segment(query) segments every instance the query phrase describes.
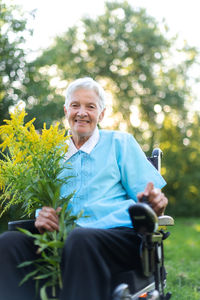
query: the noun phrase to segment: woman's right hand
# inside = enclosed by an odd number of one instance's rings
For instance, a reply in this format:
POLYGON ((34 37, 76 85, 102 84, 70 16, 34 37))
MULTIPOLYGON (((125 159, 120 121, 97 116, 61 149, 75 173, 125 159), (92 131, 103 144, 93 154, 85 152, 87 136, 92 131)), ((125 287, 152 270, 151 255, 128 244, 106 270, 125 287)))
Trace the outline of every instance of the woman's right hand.
POLYGON ((56 230, 57 231, 59 231, 59 220, 58 213, 61 209, 60 207, 56 209, 56 210, 50 207, 43 207, 40 211, 37 218, 36 217, 35 226, 41 234, 45 232, 45 231, 49 231, 52 232, 56 230))

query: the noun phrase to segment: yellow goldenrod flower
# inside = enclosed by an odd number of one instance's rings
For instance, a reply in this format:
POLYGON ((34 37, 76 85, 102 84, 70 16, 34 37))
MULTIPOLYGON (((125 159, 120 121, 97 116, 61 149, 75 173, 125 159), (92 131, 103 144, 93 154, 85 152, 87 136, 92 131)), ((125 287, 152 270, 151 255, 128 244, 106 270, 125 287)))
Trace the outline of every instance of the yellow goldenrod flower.
POLYGON ((5 120, 5 124, 0 127, 0 134, 3 141, 0 147, 4 153, 6 147, 9 151, 9 157, 0 160, 0 165, 1 169, 0 174, 0 189, 3 193, 0 197, 0 203, 5 201, 2 199, 11 199, 11 201, 6 204, 1 214, 14 203, 23 203, 25 213, 30 213, 37 207, 46 201, 46 205, 56 206, 55 202, 50 204, 50 200, 56 202, 52 195, 57 192, 60 182, 57 177, 60 171, 61 160, 67 150, 66 139, 69 138, 65 136, 65 130, 59 130, 59 122, 47 129, 45 122, 41 134, 38 133, 34 126, 35 118, 25 124, 24 121, 26 114, 25 110, 20 111, 17 107, 14 112, 10 114, 11 120, 5 120), (49 184, 51 187, 52 193, 50 193, 49 184))

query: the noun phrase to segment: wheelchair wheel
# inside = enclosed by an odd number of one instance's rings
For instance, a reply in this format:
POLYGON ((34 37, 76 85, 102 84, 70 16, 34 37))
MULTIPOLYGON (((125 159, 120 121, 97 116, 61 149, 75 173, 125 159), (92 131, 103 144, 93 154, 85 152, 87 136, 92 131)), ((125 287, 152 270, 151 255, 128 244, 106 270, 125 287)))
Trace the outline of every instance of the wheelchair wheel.
POLYGON ((121 283, 123 284, 121 284, 114 290, 112 300, 131 300, 131 297, 129 289, 127 284, 121 283))

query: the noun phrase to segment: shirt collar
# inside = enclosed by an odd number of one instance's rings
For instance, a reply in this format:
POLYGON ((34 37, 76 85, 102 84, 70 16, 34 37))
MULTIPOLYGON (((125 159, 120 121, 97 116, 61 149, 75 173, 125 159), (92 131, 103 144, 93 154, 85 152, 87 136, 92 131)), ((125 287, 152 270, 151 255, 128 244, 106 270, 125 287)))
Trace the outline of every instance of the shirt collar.
MULTIPOLYGON (((71 137, 67 141, 68 146, 68 150, 66 154, 65 155, 65 160, 67 160, 75 154, 80 150, 88 154, 92 153, 91 152, 94 148, 98 142, 99 140, 99 131, 97 127, 96 127, 91 137, 82 145, 80 149, 77 149, 71 137)), ((69 134, 71 133, 69 130, 69 134)))

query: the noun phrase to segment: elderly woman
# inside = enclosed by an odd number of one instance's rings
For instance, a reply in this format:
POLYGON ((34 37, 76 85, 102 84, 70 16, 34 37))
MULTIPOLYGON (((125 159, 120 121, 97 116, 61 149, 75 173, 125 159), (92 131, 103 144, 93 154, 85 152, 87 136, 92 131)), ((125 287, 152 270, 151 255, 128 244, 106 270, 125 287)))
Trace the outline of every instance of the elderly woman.
MULTIPOLYGON (((65 169, 63 176, 72 175, 71 179, 62 189, 62 194, 66 195, 74 191, 76 191, 70 204, 74 215, 82 209, 87 218, 83 217, 77 221, 77 227, 71 232, 66 241, 62 259, 63 283, 64 287, 60 294, 60 300, 109 300, 111 292, 111 276, 116 273, 139 267, 139 255, 140 237, 134 232, 128 212, 128 207, 141 199, 143 195, 148 196, 150 204, 157 215, 161 215, 164 211, 167 204, 167 199, 160 189, 165 185, 165 181, 152 165, 148 161, 138 144, 130 134, 113 131, 99 130, 97 124, 103 119, 105 111, 105 93, 101 86, 91 78, 82 78, 74 81, 68 86, 64 111, 71 129, 71 137, 65 163, 71 163, 73 169, 65 169)), ((18 287, 16 280, 12 282, 13 277, 19 279, 23 278, 22 270, 15 267, 22 261, 33 258, 35 254, 35 250, 26 236, 19 233, 5 233, 0 239, 4 249, 6 242, 9 249, 6 259, 6 266, 4 267, 5 261, 1 262, 1 269, 7 268, 6 274, 2 275, 0 270, 0 291, 4 290, 9 277, 10 292, 5 292, 6 300, 33 299, 34 286, 18 287)), ((36 220, 35 225, 41 234, 46 230, 53 231, 59 229, 57 212, 49 207, 43 207, 36 220)), ((0 257, 3 250, 0 248, 0 257)))

